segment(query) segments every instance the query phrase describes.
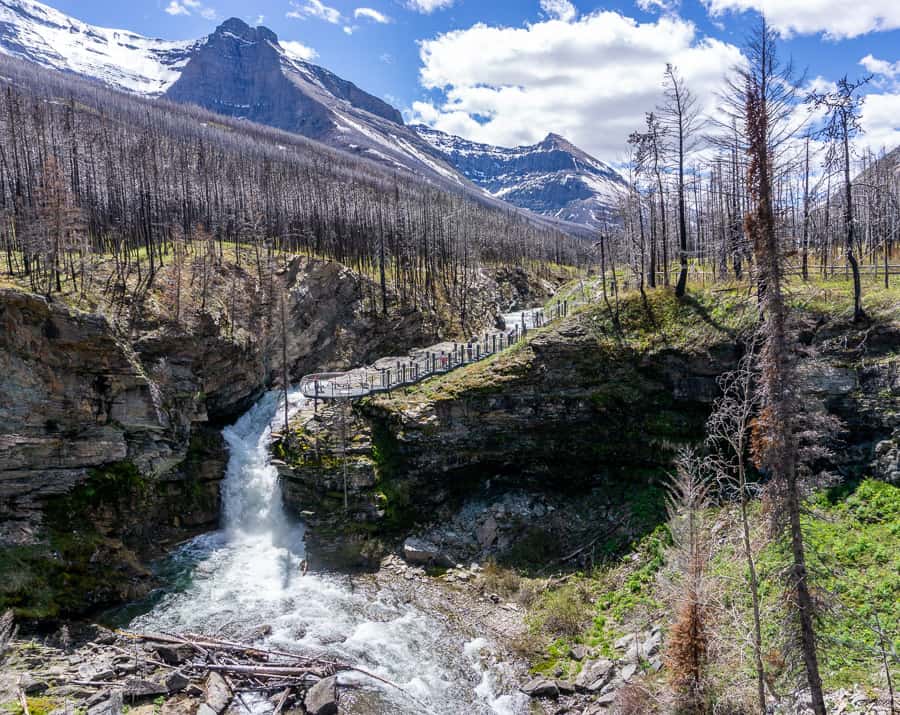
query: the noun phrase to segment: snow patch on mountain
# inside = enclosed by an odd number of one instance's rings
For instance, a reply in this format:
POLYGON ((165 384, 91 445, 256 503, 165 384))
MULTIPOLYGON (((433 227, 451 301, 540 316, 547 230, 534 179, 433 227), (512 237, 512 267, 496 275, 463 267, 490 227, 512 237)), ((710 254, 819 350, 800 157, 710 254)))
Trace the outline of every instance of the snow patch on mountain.
POLYGON ((444 159, 469 179, 492 195, 512 204, 544 215, 595 228, 603 226, 607 221, 614 220, 614 207, 626 184, 624 178, 613 168, 583 151, 557 134, 549 134, 543 141, 533 145, 505 148, 470 141, 421 125, 413 125, 413 129, 444 159))
POLYGON ((31 61, 48 68, 90 76, 118 89, 151 96, 161 95, 176 81, 194 49, 204 41, 167 41, 145 37, 129 31, 98 27, 81 22, 35 0, 0 0, 0 52, 31 61))

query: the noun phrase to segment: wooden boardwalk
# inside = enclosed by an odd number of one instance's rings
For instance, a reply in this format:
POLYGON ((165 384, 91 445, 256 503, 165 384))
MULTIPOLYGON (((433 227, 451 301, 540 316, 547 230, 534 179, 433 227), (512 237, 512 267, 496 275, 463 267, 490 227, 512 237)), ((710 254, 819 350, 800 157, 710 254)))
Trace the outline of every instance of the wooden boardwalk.
POLYGON ((489 331, 466 342, 445 342, 411 352, 409 356, 381 358, 371 365, 344 372, 318 373, 304 376, 300 382, 300 389, 304 397, 315 400, 353 400, 414 384, 431 376, 446 373, 463 366, 477 362, 508 348, 523 339, 529 331, 565 316, 573 305, 571 301, 557 301, 549 310, 534 308, 502 315, 504 329, 489 331))

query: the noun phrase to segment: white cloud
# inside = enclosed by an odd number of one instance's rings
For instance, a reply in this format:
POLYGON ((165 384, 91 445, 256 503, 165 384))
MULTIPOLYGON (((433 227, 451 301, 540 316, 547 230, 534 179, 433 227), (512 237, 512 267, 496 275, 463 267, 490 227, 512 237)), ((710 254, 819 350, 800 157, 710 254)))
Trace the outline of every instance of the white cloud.
POLYGON ((393 56, 389 53, 384 53, 379 57, 380 61, 386 64, 393 64, 393 56))
POLYGON ((422 87, 443 93, 443 101, 416 101, 407 113, 408 118, 473 140, 508 146, 538 141, 552 130, 601 158, 614 161, 625 148, 628 135, 643 125, 644 114, 660 103, 663 72, 667 61, 675 64, 705 106, 711 106, 727 70, 743 59, 738 48, 715 39, 698 37, 694 24, 676 17, 662 17, 644 24, 614 12, 598 11, 571 22, 548 20, 519 28, 491 27, 484 24, 446 33, 420 44, 422 87))
POLYGON ((455 0, 407 0, 406 4, 409 9, 423 13, 428 14, 436 10, 443 9, 454 4, 455 0))
POLYGON ((344 33, 348 35, 352 35, 353 33, 357 28, 354 26, 344 26, 343 29, 344 33))
POLYGON ((900 3, 896 0, 855 0, 851 5, 845 0, 702 0, 711 15, 718 16, 730 11, 740 12, 752 10, 765 14, 771 26, 784 36, 823 33, 831 39, 850 38, 876 31, 882 31, 900 28, 900 3))
POLYGON ((368 19, 380 24, 387 24, 391 22, 391 18, 374 9, 366 7, 359 7, 354 10, 354 17, 357 19, 363 18, 368 19))
POLYGON ((170 0, 169 4, 164 9, 165 12, 173 16, 189 16, 196 12, 203 18, 209 20, 214 20, 217 14, 215 9, 205 5, 199 0, 170 0))
POLYGON ((259 14, 255 19, 253 23, 253 24, 258 26, 263 24, 265 20, 265 15, 261 14, 259 14))
POLYGON ((187 7, 176 0, 171 0, 170 4, 165 8, 165 12, 173 16, 184 15, 189 15, 191 14, 187 7))
POLYGON ((286 13, 286 17, 293 19, 303 19, 310 18, 319 19, 332 24, 339 24, 342 20, 342 15, 338 9, 325 5, 321 0, 304 0, 301 2, 291 0, 290 5, 292 9, 286 13))
POLYGON ((573 4, 568 0, 540 0, 540 7, 543 12, 552 19, 557 19, 565 22, 569 22, 575 19, 577 15, 577 11, 573 4))
POLYGON ((856 142, 857 146, 861 145, 877 152, 886 147, 888 151, 900 145, 900 92, 890 92, 886 93, 873 93, 866 96, 863 104, 860 123, 865 133, 856 142))
POLYGON ((290 41, 280 40, 279 44, 290 57, 306 61, 314 59, 318 54, 314 49, 303 44, 297 41, 290 41))
POLYGON ((680 0, 636 0, 637 7, 646 12, 674 12, 680 5, 680 0))
POLYGON ((860 60, 859 64, 863 66, 869 72, 875 75, 888 79, 894 79, 900 77, 900 61, 892 63, 887 61, 876 58, 870 54, 860 60))

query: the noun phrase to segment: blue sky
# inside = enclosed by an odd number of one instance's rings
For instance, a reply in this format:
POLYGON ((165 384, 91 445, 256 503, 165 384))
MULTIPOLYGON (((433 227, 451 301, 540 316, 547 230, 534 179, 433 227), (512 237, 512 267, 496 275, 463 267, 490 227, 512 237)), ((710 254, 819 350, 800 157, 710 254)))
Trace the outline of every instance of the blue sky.
POLYGON ((536 141, 549 131, 558 131, 605 160, 621 148, 625 136, 655 104, 664 63, 674 61, 703 101, 710 103, 729 65, 739 59, 739 48, 757 11, 764 10, 783 36, 783 49, 812 80, 824 85, 846 73, 853 77, 874 71, 867 123, 871 145, 900 143, 900 0, 619 0, 603 3, 572 0, 179 0, 48 0, 48 5, 93 24, 123 28, 173 40, 207 35, 221 20, 234 16, 270 27, 284 40, 299 42, 316 52, 314 61, 395 104, 406 116, 470 138, 504 144, 536 141))

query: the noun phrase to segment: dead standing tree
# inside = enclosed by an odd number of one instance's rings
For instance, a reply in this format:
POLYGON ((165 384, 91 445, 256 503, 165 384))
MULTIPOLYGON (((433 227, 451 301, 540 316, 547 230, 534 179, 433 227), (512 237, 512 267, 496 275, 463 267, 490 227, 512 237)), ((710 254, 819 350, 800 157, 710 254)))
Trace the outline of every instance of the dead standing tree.
POLYGON ((665 72, 665 102, 657 111, 662 125, 666 130, 673 144, 672 150, 677 164, 677 200, 680 272, 675 292, 678 297, 685 295, 688 271, 687 224, 684 175, 686 158, 695 147, 695 137, 700 127, 699 110, 696 98, 685 84, 683 79, 672 64, 667 64, 665 72))
POLYGON ((754 424, 752 450, 756 463, 770 474, 779 520, 786 528, 791 557, 788 579, 792 612, 798 624, 800 649, 813 708, 816 715, 826 714, 818 660, 815 627, 815 606, 810 587, 801 517, 801 492, 798 474, 797 409, 796 380, 788 329, 788 305, 784 293, 784 258, 777 237, 774 203, 774 173, 780 150, 793 135, 788 119, 797 102, 792 68, 781 63, 776 52, 776 37, 763 19, 746 46, 747 65, 739 70, 736 84, 738 105, 742 105, 749 163, 746 178, 750 206, 745 218, 745 231, 752 243, 756 259, 764 341, 760 353, 760 371, 761 411, 754 424))
POLYGON ((748 450, 752 423, 760 407, 760 394, 757 388, 759 378, 757 364, 760 336, 755 332, 749 340, 746 352, 736 369, 721 376, 718 381, 722 394, 715 402, 713 412, 707 423, 707 444, 712 450, 710 463, 721 491, 726 494, 737 492, 740 511, 742 547, 747 570, 753 622, 753 654, 759 710, 763 715, 767 712, 765 671, 763 663, 763 651, 758 570, 751 536, 749 508, 754 494, 748 478, 748 450))
POLYGON ((840 169, 843 175, 845 243, 846 257, 851 268, 854 288, 854 320, 858 321, 866 318, 861 303, 861 284, 859 266, 855 251, 854 213, 851 174, 851 150, 850 143, 854 137, 863 132, 860 123, 862 99, 857 93, 872 77, 867 77, 851 83, 845 75, 838 83, 835 91, 822 93, 814 92, 810 93, 807 100, 813 108, 825 110, 825 122, 819 134, 829 142, 830 146, 826 161, 830 168, 840 161, 840 169))

